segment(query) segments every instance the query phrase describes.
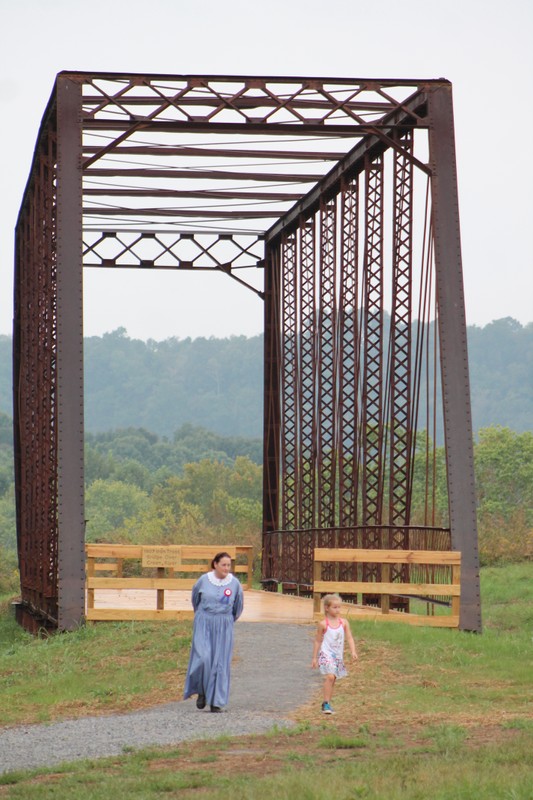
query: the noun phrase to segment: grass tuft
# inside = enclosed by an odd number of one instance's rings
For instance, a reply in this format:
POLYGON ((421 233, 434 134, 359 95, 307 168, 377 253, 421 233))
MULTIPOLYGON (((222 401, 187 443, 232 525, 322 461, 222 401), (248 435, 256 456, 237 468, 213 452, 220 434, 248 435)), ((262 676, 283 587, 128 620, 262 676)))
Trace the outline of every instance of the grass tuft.
POLYGON ((356 749, 363 748, 368 746, 368 739, 361 737, 357 737, 347 738, 338 734, 329 734, 321 739, 318 746, 330 749, 356 749))

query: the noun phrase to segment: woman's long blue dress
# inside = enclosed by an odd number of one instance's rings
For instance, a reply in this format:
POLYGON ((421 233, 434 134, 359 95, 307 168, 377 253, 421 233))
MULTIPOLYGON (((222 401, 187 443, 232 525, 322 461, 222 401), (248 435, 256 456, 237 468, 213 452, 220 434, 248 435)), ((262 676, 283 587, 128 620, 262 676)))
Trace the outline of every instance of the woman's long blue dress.
POLYGON ((191 650, 184 691, 184 700, 195 694, 205 695, 207 705, 220 707, 227 705, 229 697, 230 671, 233 648, 233 625, 243 611, 243 592, 239 580, 230 574, 225 579, 219 579, 211 572, 201 576, 194 586, 192 592, 192 604, 195 612, 191 650))

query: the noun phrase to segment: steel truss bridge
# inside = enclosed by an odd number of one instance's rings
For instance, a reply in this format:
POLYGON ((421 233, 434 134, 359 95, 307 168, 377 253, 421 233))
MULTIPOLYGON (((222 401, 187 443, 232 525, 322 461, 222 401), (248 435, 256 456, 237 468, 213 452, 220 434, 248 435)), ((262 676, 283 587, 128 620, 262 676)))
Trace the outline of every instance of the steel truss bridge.
MULTIPOLYGON (((44 115, 16 228, 14 339, 14 404, 17 529, 22 599, 16 615, 25 627, 70 630, 83 621, 85 604, 82 269, 216 270, 255 292, 264 304, 264 481, 263 576, 266 587, 281 583, 283 591, 310 595, 314 547, 453 549, 462 551, 461 629, 481 630, 471 423, 451 84, 445 80, 423 80, 113 74, 60 72, 44 115), (448 496, 444 513, 438 502, 435 441, 444 441, 448 496)), ((380 568, 368 566, 365 579, 380 568)))

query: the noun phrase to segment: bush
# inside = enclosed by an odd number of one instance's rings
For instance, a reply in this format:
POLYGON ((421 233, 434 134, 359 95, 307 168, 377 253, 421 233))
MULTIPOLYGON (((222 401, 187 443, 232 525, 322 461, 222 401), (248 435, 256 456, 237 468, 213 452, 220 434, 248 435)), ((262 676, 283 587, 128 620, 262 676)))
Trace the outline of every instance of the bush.
POLYGON ((480 563, 484 566, 522 561, 533 558, 533 530, 528 525, 524 508, 519 508, 506 519, 500 514, 479 512, 478 532, 480 563))
POLYGON ((20 590, 20 579, 19 575, 17 554, 13 551, 5 548, 0 545, 0 596, 5 595, 12 595, 17 594, 20 590))

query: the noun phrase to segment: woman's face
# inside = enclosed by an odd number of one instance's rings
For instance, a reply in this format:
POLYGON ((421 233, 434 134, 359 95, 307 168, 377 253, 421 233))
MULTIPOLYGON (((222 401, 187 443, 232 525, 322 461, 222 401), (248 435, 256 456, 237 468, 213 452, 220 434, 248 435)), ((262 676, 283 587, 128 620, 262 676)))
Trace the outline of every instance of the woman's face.
POLYGON ((217 577, 221 578, 225 578, 229 573, 231 569, 231 560, 227 557, 222 557, 214 566, 214 571, 217 577))

